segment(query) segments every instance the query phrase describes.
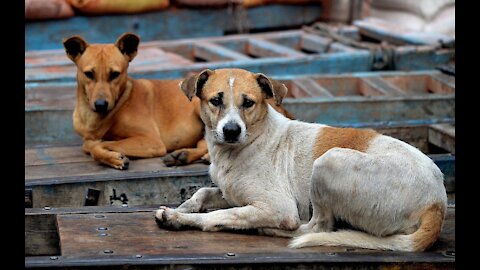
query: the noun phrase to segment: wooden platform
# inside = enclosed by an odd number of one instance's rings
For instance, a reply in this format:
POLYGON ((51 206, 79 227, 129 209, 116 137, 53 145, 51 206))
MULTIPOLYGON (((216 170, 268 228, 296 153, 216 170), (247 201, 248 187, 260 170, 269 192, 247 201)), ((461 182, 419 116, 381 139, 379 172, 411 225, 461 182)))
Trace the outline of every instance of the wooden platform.
MULTIPOLYGON (((80 145, 71 146, 25 148, 25 201, 26 207, 40 208, 45 206, 54 207, 78 207, 88 205, 108 206, 125 204, 131 206, 158 204, 179 204, 189 198, 197 190, 201 187, 213 185, 208 175, 208 165, 202 164, 174 167, 166 167, 159 158, 132 160, 129 169, 125 171, 121 171, 102 165, 83 152, 80 145), (120 198, 123 193, 125 198, 120 198)), ((452 201, 454 201, 455 185, 455 157, 449 149, 455 149, 455 128, 453 124, 437 124, 435 125, 388 126, 373 126, 381 133, 398 138, 410 143, 429 155, 445 174, 445 185, 452 201)))
MULTIPOLYGON (((395 71, 389 72, 373 72, 346 74, 297 76, 291 74, 274 77, 287 85, 289 92, 283 103, 286 109, 300 120, 339 126, 399 125, 399 123, 416 124, 429 124, 455 121, 455 78, 436 71, 428 71, 402 72, 395 71)), ((30 146, 44 144, 53 145, 80 144, 82 139, 73 131, 72 120, 72 115, 75 104, 76 86, 74 82, 67 83, 52 82, 48 83, 27 83, 25 90, 25 145, 30 146)))
POLYGON ((260 236, 250 232, 232 232, 168 231, 158 228, 154 220, 154 211, 157 207, 132 208, 128 209, 111 207, 107 208, 85 207, 78 209, 71 209, 25 210, 26 235, 25 242, 26 249, 25 268, 53 267, 57 269, 76 269, 95 266, 104 269, 211 269, 246 269, 273 269, 284 268, 347 269, 358 268, 360 262, 362 269, 383 269, 387 268, 402 269, 455 269, 455 206, 450 206, 439 241, 428 251, 419 253, 376 251, 343 247, 318 247, 298 249, 287 248, 288 239, 260 236))
MULTIPOLYGON (((384 58, 375 51, 354 48, 302 30, 283 31, 252 34, 231 35, 220 37, 197 38, 163 41, 149 41, 140 43, 138 57, 132 61, 130 68, 130 75, 139 78, 182 78, 193 72, 198 72, 206 68, 213 69, 231 67, 243 68, 255 72, 261 72, 270 76, 316 74, 333 74, 353 72, 363 72, 375 70, 376 61, 384 58)), ((75 80, 75 70, 74 65, 67 57, 63 49, 55 50, 33 51, 25 51, 25 82, 66 82, 75 80)), ((454 55, 454 49, 440 49, 434 46, 420 46, 406 45, 392 48, 391 65, 390 70, 430 70, 439 65, 449 63, 454 55)), ((115 38, 107 43, 113 43, 115 38)))
POLYGON ((34 50, 57 49, 62 48, 62 38, 74 35, 82 35, 88 40, 94 40, 100 43, 107 43, 115 41, 121 34, 127 31, 132 31, 140 35, 143 41, 178 39, 188 37, 198 37, 219 36, 240 31, 264 31, 269 29, 290 28, 312 23, 320 17, 322 9, 321 4, 315 3, 314 4, 292 5, 267 5, 245 9, 234 9, 230 7, 192 8, 173 7, 160 11, 137 14, 109 15, 99 16, 76 16, 68 19, 41 21, 30 21, 25 23, 25 50, 34 50), (268 13, 276 15, 264 16, 268 13))

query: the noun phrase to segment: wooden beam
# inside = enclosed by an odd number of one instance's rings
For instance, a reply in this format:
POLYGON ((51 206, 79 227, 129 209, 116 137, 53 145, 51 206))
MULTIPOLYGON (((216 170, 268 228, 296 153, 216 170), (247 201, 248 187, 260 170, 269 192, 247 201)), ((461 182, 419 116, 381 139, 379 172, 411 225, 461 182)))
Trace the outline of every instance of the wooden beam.
POLYGON ((277 57, 281 56, 286 57, 305 57, 306 55, 301 52, 272 42, 259 38, 250 38, 247 45, 247 50, 248 54, 253 55, 260 57, 277 57))
POLYGON ((263 269, 277 269, 288 265, 295 268, 316 268, 324 266, 333 269, 342 269, 346 266, 353 268, 360 266, 371 268, 385 267, 455 269, 455 206, 449 206, 441 234, 436 244, 430 249, 424 252, 412 253, 355 249, 343 247, 313 247, 298 249, 288 249, 287 244, 289 239, 256 235, 253 231, 243 232, 204 232, 196 230, 176 231, 167 231, 157 227, 152 212, 143 212, 105 213, 103 217, 99 217, 99 212, 79 214, 57 215, 62 250, 62 254, 54 257, 48 256, 25 256, 25 268, 55 267, 57 269, 77 269, 81 267, 101 267, 107 269, 125 269, 126 265, 138 269, 152 269, 156 267, 209 268, 228 268, 254 265, 263 269), (100 227, 108 230, 99 231, 100 227), (107 233, 102 237, 101 232, 107 233))
POLYGON ((310 78, 299 78, 292 81, 292 83, 296 85, 298 89, 302 93, 295 93, 294 96, 297 97, 333 97, 334 95, 326 89, 319 84, 314 80, 310 78))
POLYGON ((435 124, 430 126, 428 134, 429 142, 453 154, 455 154, 455 126, 450 124, 435 124))
POLYGON ((251 58, 246 55, 242 54, 219 45, 214 43, 201 41, 203 42, 198 42, 193 45, 194 47, 193 51, 195 56, 206 60, 211 62, 218 61, 224 61, 251 60, 251 58))
POLYGON ((371 90, 384 95, 391 96, 406 96, 406 93, 394 85, 380 77, 370 77, 366 78, 361 78, 361 81, 367 85, 368 85, 371 90))

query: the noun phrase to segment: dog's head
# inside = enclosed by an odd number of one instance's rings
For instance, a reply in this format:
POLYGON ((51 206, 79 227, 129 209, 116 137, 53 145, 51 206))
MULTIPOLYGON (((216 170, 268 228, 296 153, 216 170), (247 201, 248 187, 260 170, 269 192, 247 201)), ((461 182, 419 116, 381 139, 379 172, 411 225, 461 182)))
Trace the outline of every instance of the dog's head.
POLYGON ((139 42, 139 37, 131 33, 125 33, 119 37, 115 44, 88 44, 81 36, 75 36, 68 38, 63 41, 67 56, 77 65, 77 82, 80 90, 84 91, 89 105, 92 110, 99 113, 105 113, 113 109, 117 100, 126 87, 128 79, 127 71, 129 63, 136 55, 139 42))
POLYGON ((268 111, 267 99, 274 98, 277 105, 280 105, 287 92, 286 86, 269 78, 263 74, 259 73, 254 73, 240 69, 219 69, 214 71, 207 69, 198 74, 189 77, 181 83, 181 87, 190 100, 194 96, 200 97, 201 103, 201 117, 206 126, 210 129, 217 143, 222 144, 242 144, 247 142, 249 134, 255 130, 265 117, 268 111))

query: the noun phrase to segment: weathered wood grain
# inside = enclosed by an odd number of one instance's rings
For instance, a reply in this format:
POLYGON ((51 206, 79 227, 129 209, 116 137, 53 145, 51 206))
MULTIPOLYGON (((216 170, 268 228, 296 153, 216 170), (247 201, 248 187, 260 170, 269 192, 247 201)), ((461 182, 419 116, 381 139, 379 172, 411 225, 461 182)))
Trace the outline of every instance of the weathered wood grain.
POLYGON ((59 237, 57 227, 57 221, 56 216, 46 213, 35 215, 25 215, 25 256, 55 255, 60 255, 59 237))
MULTIPOLYGON (((289 249, 287 246, 289 239, 242 233, 218 232, 203 232, 194 230, 180 231, 168 231, 159 228, 154 219, 154 212, 123 213, 108 213, 99 218, 97 214, 80 214, 58 215, 57 219, 63 256, 75 257, 104 255, 104 250, 112 250, 114 255, 130 255, 141 254, 145 255, 176 254, 208 254, 213 252, 224 253, 232 252, 237 254, 256 253, 308 253, 331 252, 344 252, 346 247, 318 247, 299 249, 289 249), (106 236, 99 236, 101 232, 109 234, 106 236), (108 228, 104 232, 99 228, 108 228)), ((445 227, 438 241, 430 252, 434 252, 455 249, 455 236, 454 225, 455 213, 454 208, 449 208, 448 214, 446 218, 445 227)), ((362 252, 359 248, 358 252, 362 252)))

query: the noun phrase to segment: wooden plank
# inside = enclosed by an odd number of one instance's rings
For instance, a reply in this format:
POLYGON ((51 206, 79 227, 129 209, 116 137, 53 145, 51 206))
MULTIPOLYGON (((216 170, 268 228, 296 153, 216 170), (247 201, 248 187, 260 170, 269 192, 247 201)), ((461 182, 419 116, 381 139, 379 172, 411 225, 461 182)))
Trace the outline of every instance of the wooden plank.
POLYGON ((303 57, 306 55, 299 51, 268 41, 263 39, 257 38, 252 38, 248 40, 247 49, 249 55, 253 55, 264 58, 267 57, 276 57, 280 56, 287 57, 303 57))
POLYGON ((238 60, 248 60, 251 58, 246 55, 228 49, 222 46, 209 42, 197 42, 194 46, 194 56, 202 58, 208 61, 217 61, 238 60))
MULTIPOLYGON (((123 192, 127 197, 130 206, 160 203, 180 203, 191 196, 200 187, 213 185, 208 175, 208 166, 204 164, 195 164, 177 167, 165 167, 160 158, 132 160, 128 171, 119 171, 109 167, 101 165, 82 152, 81 145, 67 147, 38 147, 25 150, 25 187, 32 190, 32 207, 36 208, 45 206, 56 207, 76 207, 84 205, 86 190, 90 188, 100 191, 97 205, 108 205, 121 202, 117 200, 111 200, 115 188, 118 197, 123 192)), ((429 125, 412 125, 404 126, 391 125, 363 126, 355 126, 362 128, 371 127, 384 134, 398 138, 411 144, 428 154, 430 150, 428 138, 429 125)), ((454 192, 455 178, 455 157, 448 154, 431 157, 445 175, 445 185, 450 186, 448 190, 454 192)))
POLYGON ((46 206, 55 207, 77 207, 85 205, 85 198, 87 189, 99 190, 99 196, 96 205, 102 206, 114 204, 127 204, 131 206, 159 203, 178 204, 191 197, 195 191, 201 187, 213 185, 208 175, 208 164, 194 164, 178 167, 166 167, 160 158, 131 160, 129 170, 125 171, 120 171, 100 164, 81 152, 81 146, 73 146, 69 148, 59 148, 45 149, 39 154, 38 149, 26 150, 26 164, 31 164, 25 166, 25 187, 32 190, 32 207, 37 208, 46 206), (111 199, 120 195, 124 193, 129 202, 123 202, 118 199, 111 199))
POLYGON ((444 185, 446 189, 448 197, 448 202, 455 204, 455 166, 455 155, 451 154, 431 154, 430 157, 440 169, 444 175, 444 185))
MULTIPOLYGON (((160 49, 166 51, 162 56, 141 58, 134 60, 131 65, 130 72, 131 76, 138 78, 178 78, 186 76, 190 72, 195 72, 208 67, 213 69, 233 66, 248 69, 255 72, 262 72, 271 76, 290 74, 308 74, 312 72, 330 74, 339 73, 368 71, 372 69, 371 57, 372 52, 365 50, 358 50, 339 44, 331 43, 331 53, 311 53, 305 54, 300 51, 302 48, 296 45, 294 47, 289 43, 284 46, 280 45, 282 40, 292 40, 300 38, 305 32, 297 30, 275 32, 264 34, 237 35, 224 37, 196 38, 168 41, 142 42, 139 53, 150 49, 154 51, 160 49), (193 50, 193 44, 200 42, 208 42, 226 46, 231 50, 257 57, 249 60, 240 60, 204 62, 194 63, 193 50), (237 48, 236 43, 240 46, 250 39, 253 47, 260 52, 256 52, 252 49, 237 48), (268 58, 258 58, 263 55, 268 58)), ((453 55, 453 50, 438 50, 428 47, 401 46, 395 49, 395 57, 393 61, 397 70, 412 70, 431 69, 437 65, 447 63, 453 55)), ((73 81, 75 77, 75 68, 73 64, 65 65, 42 66, 37 64, 25 69, 25 82, 73 81)), ((64 58, 64 50, 56 50, 49 53, 33 52, 24 54, 29 63, 42 62, 34 57, 53 58, 52 54, 57 54, 64 58)))
POLYGON ((56 216, 46 213, 32 216, 34 215, 25 215, 25 256, 57 255, 59 255, 60 251, 58 231, 56 227, 56 216))
POLYGON ((361 96, 337 97, 329 99, 323 98, 307 98, 285 99, 282 105, 298 119, 303 121, 321 123, 329 125, 371 125, 375 123, 387 123, 396 121, 427 122, 431 121, 436 122, 441 122, 450 121, 455 119, 455 95, 445 95, 437 96, 431 95, 429 96, 391 97, 381 96, 371 96, 367 98, 361 96))
POLYGON ((42 84, 29 84, 25 86, 25 110, 28 111, 43 110, 50 109, 57 110, 61 109, 68 110, 73 110, 75 106, 76 98, 76 81, 71 83, 56 83, 52 84, 48 83, 42 84))
POLYGON ((307 33, 305 33, 301 35, 301 48, 306 50, 315 52, 319 53, 323 53, 327 52, 328 46, 332 41, 333 40, 323 37, 307 33))
POLYGON ((440 39, 444 43, 450 43, 455 41, 455 39, 447 35, 439 33, 430 32, 412 31, 399 25, 392 23, 388 21, 372 17, 368 17, 361 20, 356 20, 353 24, 358 27, 361 34, 379 40, 384 40, 396 45, 410 44, 415 45, 438 45, 440 39))
POLYGON ((43 147, 29 148, 25 149, 25 166, 32 166, 47 165, 68 163, 72 163, 87 162, 93 159, 87 154, 83 152, 80 145, 77 146, 43 147))
POLYGON ((38 107, 29 107, 25 114, 25 145, 27 146, 47 144, 51 145, 58 144, 82 144, 82 138, 74 132, 72 120, 73 109, 53 109, 38 107))
POLYGON ((53 266, 65 268, 83 266, 114 266, 137 265, 140 269, 155 265, 180 265, 193 267, 224 266, 237 267, 243 264, 252 264, 269 269, 287 263, 291 266, 309 265, 320 269, 344 266, 349 263, 361 264, 376 269, 381 266, 397 267, 401 265, 405 268, 424 266, 453 269, 455 260, 455 207, 449 207, 443 229, 438 241, 429 251, 416 253, 387 252, 358 249, 347 249, 343 247, 314 247, 299 249, 290 249, 286 247, 288 239, 261 236, 243 233, 187 231, 173 232, 158 228, 153 218, 153 213, 138 213, 106 214, 104 218, 96 218, 94 214, 72 215, 58 215, 58 219, 62 254, 55 260, 39 257, 32 258, 26 257, 25 263, 27 267, 53 266), (107 236, 99 236, 98 227, 106 227, 107 236), (106 255, 104 250, 110 250, 114 252, 106 255), (233 253, 230 257, 226 253, 233 253))
POLYGON ((363 83, 367 85, 373 89, 377 92, 384 94, 382 95, 393 96, 404 96, 407 94, 392 84, 385 80, 380 77, 369 77, 367 78, 363 78, 361 79, 363 83))
POLYGON ((427 46, 401 46, 396 48, 393 61, 395 66, 395 70, 411 70, 432 69, 432 68, 440 65, 440 63, 447 63, 454 60, 454 50, 448 49, 441 49, 439 50, 433 47, 427 46))
POLYGON ((455 93, 455 79, 454 77, 443 74, 432 74, 428 79, 427 86, 429 90, 433 93, 443 93, 450 94, 455 93))
MULTIPOLYGON (((82 16, 78 15, 68 19, 43 21, 30 21, 25 24, 25 50, 40 50, 62 48, 62 38, 74 35, 81 35, 89 41, 97 43, 113 43, 124 31, 132 31, 140 35, 142 41, 178 39, 188 37, 222 36, 226 33, 237 32, 239 24, 242 20, 232 14, 228 7, 217 7, 197 9, 191 8, 176 7, 164 10, 137 14, 121 14, 98 16, 82 16)), ((264 5, 243 10, 244 22, 251 22, 248 26, 242 25, 247 29, 290 28, 312 23, 320 16, 322 8, 318 3, 297 5, 264 5), (265 16, 265 14, 276 14, 276 16, 265 16)))
POLYGON ((429 142, 437 146, 446 150, 451 153, 455 154, 455 126, 450 124, 436 124, 430 126, 428 133, 428 138, 429 142))
MULTIPOLYGON (((438 75, 440 72, 388 72, 360 73, 336 75, 324 75, 300 76, 290 75, 285 79, 281 79, 290 87, 289 96, 285 100, 285 104, 296 111, 297 118, 309 121, 317 121, 308 115, 318 112, 325 103, 329 103, 329 114, 323 115, 321 120, 337 124, 346 121, 337 114, 343 114, 343 108, 362 100, 369 101, 368 97, 360 97, 360 95, 381 95, 385 93, 386 89, 392 85, 408 94, 404 99, 403 103, 410 103, 411 96, 422 95, 430 95, 420 102, 413 112, 394 112, 390 110, 389 103, 394 102, 389 96, 379 97, 382 101, 378 104, 385 121, 396 121, 422 119, 426 119, 434 121, 446 118, 454 118, 454 111, 449 100, 454 100, 454 87, 449 91, 428 92, 430 75, 438 75), (302 96, 301 92, 310 91, 310 89, 316 92, 325 94, 329 91, 334 97, 322 100, 312 99, 311 102, 318 102, 317 106, 310 107, 306 110, 301 110, 298 106, 305 108, 302 100, 289 98, 302 96), (295 83, 289 83, 300 78, 307 78, 316 82, 302 88, 302 91, 295 83), (364 78, 371 83, 377 77, 389 82, 390 86, 375 84, 369 86, 359 78, 364 78), (445 103, 443 107, 429 108, 428 103, 438 97, 445 97, 444 101, 436 101, 445 103), (427 106, 425 110, 420 109, 427 106)), ((27 145, 60 143, 77 144, 81 143, 80 137, 74 132, 71 119, 75 100, 75 83, 52 83, 26 83, 25 96, 25 141, 27 145)), ((369 114, 370 110, 362 110, 354 112, 357 122, 375 121, 371 119, 377 116, 369 114)), ((451 86, 436 86, 438 88, 451 86)), ((272 76, 276 78, 283 78, 278 76, 272 76)))
MULTIPOLYGON (((225 253, 232 252, 236 254, 257 253, 283 253, 340 252, 345 251, 345 247, 317 247, 301 249, 288 249, 287 244, 289 239, 238 233, 220 232, 203 232, 194 230, 180 231, 168 231, 159 228, 154 220, 152 212, 140 212, 136 213, 107 213, 100 219, 96 215, 82 214, 58 215, 57 219, 63 256, 77 257, 101 255, 105 249, 113 250, 114 255, 128 255, 141 254, 145 255, 166 254, 183 254, 187 253, 202 254, 208 254, 214 251, 225 253), (97 228, 107 228, 108 237, 97 236, 101 232, 97 228), (121 242, 130 243, 122 246, 121 242)), ((455 249, 455 232, 447 228, 442 233, 440 239, 433 249, 440 247, 446 249, 455 249)), ((454 226, 455 208, 449 206, 445 226, 454 226)))
POLYGON ((314 80, 310 78, 298 78, 300 79, 293 80, 292 83, 296 86, 291 90, 297 90, 291 94, 295 97, 333 97, 333 94, 319 84, 314 80))

